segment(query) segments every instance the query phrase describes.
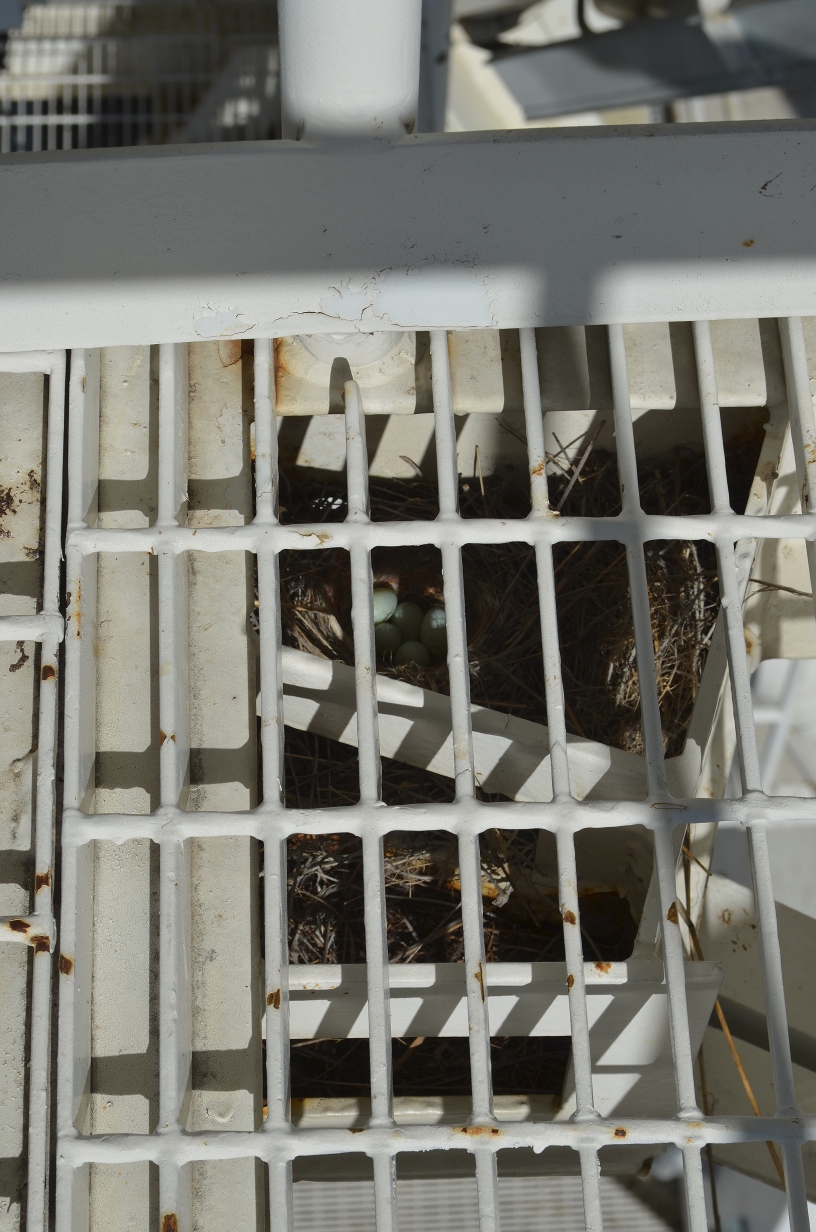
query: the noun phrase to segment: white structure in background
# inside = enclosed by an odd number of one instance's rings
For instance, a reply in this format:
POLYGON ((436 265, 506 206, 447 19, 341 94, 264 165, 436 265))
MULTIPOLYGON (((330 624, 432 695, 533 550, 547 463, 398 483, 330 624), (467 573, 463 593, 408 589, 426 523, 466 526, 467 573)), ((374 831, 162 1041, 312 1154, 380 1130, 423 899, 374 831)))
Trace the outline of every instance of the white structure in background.
POLYGON ((273 0, 218 0, 205 4, 184 0, 165 4, 150 0, 143 3, 32 4, 25 6, 20 26, 10 29, 0 81, 0 153, 182 142, 260 139, 279 135, 278 63, 276 40, 276 10, 273 0))

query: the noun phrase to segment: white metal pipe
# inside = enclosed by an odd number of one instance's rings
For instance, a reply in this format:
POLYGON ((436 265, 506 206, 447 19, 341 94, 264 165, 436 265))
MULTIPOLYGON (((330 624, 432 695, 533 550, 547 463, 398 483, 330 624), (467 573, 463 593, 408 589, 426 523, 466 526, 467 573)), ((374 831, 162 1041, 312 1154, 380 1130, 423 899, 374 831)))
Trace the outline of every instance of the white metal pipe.
POLYGON ((396 137, 416 131, 418 99, 422 0, 282 0, 278 8, 281 57, 281 100, 283 137, 295 139, 345 136, 396 137))

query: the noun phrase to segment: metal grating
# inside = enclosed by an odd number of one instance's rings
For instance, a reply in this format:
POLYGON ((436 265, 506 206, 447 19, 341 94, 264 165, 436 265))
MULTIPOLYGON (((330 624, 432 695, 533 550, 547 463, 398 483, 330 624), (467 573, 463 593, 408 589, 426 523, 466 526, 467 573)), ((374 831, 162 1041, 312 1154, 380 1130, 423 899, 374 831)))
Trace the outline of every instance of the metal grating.
POLYGON ((20 1203, 27 1204, 26 1227, 34 1232, 44 1227, 50 1169, 49 1144, 50 1035, 53 967, 50 957, 56 941, 53 901, 59 649, 64 635, 61 599, 63 442, 66 359, 64 353, 29 353, 0 356, 6 436, 3 465, 4 509, 6 520, 0 552, 5 586, 9 585, 14 567, 22 563, 35 573, 34 593, 23 583, 15 594, 3 594, 0 637, 6 670, 15 674, 6 692, 4 719, 4 755, 10 740, 22 738, 21 750, 30 749, 12 765, 12 778, 19 779, 17 802, 10 799, 6 781, 3 786, 4 815, 2 852, 4 899, 13 889, 15 859, 22 857, 23 909, 0 917, 0 976, 4 1017, 2 1096, 4 1112, 3 1142, 10 1156, 2 1161, 6 1211, 16 1220, 20 1203), (21 482, 37 495, 31 507, 33 522, 22 512, 21 482))
POLYGON ((432 1151, 468 1153, 474 1162, 481 1232, 498 1230, 497 1152, 568 1147, 579 1159, 585 1227, 603 1227, 598 1151, 612 1144, 645 1147, 674 1143, 682 1150, 690 1229, 707 1228, 701 1160, 704 1145, 776 1141, 783 1155, 792 1229, 808 1228, 801 1145, 816 1139, 816 1121, 796 1108, 766 830, 775 820, 814 822, 812 801, 762 795, 742 620, 742 599, 756 539, 806 539, 813 578, 816 431, 802 324, 794 318, 780 322, 791 426, 805 512, 762 518, 736 514, 730 509, 710 329, 698 321, 694 335, 712 513, 693 518, 643 513, 640 503, 624 331, 614 324, 608 330, 622 514, 606 519, 556 518, 549 509, 535 332, 521 330, 521 357, 532 513, 520 523, 460 518, 448 337, 441 329, 431 331, 432 380, 440 514, 434 522, 372 522, 369 517, 367 456, 359 393, 353 381, 344 388, 349 518, 331 527, 279 524, 276 514, 278 483, 271 340, 254 342, 255 516, 192 526, 187 517, 187 345, 161 345, 158 369, 158 508, 139 526, 98 525, 99 352, 74 352, 71 364, 68 523, 65 545, 69 609, 66 635, 65 736, 56 1227, 66 1232, 87 1228, 93 1168, 147 1168, 163 1232, 201 1226, 193 1211, 194 1169, 244 1161, 267 1170, 257 1200, 277 1229, 293 1228, 293 1162, 363 1153, 372 1159, 377 1229, 397 1229, 396 1159, 432 1151), (576 1108, 569 1120, 498 1120, 491 1082, 489 998, 482 920, 479 833, 492 828, 550 830, 557 842, 576 1108), (364 858, 367 1004, 371 1071, 371 1117, 356 1129, 292 1124, 289 1106, 289 971, 286 906, 286 841, 291 834, 338 832, 360 836, 364 858), (596 1110, 574 839, 579 830, 637 825, 652 832, 656 873, 654 927, 659 927, 668 1000, 677 1113, 663 1117, 602 1117, 596 1110), (686 968, 676 902, 676 838, 688 824, 724 821, 745 826, 752 858, 777 1109, 774 1117, 702 1116, 695 1093, 686 968), (472 1087, 472 1115, 459 1124, 395 1124, 391 1062, 391 977, 386 940, 382 840, 394 828, 416 832, 445 829, 458 837, 465 950, 464 974, 472 1087), (191 1018, 191 852, 199 840, 260 841, 265 855, 264 970, 267 1120, 250 1115, 244 1129, 190 1128, 191 1018), (641 688, 648 788, 647 799, 579 800, 572 795, 556 617, 553 545, 603 539, 625 545, 641 688), (461 555, 465 544, 514 541, 536 548, 553 798, 543 803, 487 803, 476 798, 461 555), (154 1124, 139 1132, 89 1131, 93 846, 103 841, 122 847, 135 841, 154 843, 159 853, 158 1113, 154 1124), (701 540, 716 546, 743 791, 737 800, 674 799, 668 787, 657 696, 643 543, 653 539, 701 540), (278 579, 278 555, 328 545, 348 551, 351 564, 360 803, 341 810, 288 810, 283 806, 283 686, 278 579), (370 555, 374 547, 429 544, 441 552, 447 622, 456 802, 395 810, 382 804, 370 555), (262 800, 255 808, 189 805, 190 705, 187 561, 201 552, 226 561, 256 556, 260 612, 262 800), (156 558, 159 643, 159 804, 153 811, 90 813, 95 758, 96 652, 86 627, 93 607, 97 559, 137 555, 156 558))
POLYGON ((264 0, 243 0, 198 4, 182 1, 166 4, 27 5, 21 29, 10 31, 0 83, 0 153, 120 147, 160 143, 265 139, 279 133, 278 72, 275 7, 264 0))

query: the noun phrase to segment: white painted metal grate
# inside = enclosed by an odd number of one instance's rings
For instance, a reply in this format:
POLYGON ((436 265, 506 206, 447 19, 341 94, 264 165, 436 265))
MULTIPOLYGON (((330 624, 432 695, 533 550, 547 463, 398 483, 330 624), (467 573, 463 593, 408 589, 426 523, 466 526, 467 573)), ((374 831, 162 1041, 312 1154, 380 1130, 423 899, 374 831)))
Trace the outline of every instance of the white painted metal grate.
POLYGON ((145 1201, 165 1232, 208 1226, 193 1197, 202 1191, 201 1170, 247 1165, 259 1227, 292 1228, 292 1164, 298 1160, 366 1154, 373 1163, 376 1224, 383 1231, 397 1228, 396 1160, 431 1151, 468 1153, 474 1162, 481 1232, 499 1228, 497 1161, 499 1151, 564 1148, 577 1153, 587 1229, 603 1227, 598 1152, 611 1144, 637 1148, 675 1143, 683 1153, 690 1229, 707 1228, 700 1150, 707 1145, 776 1141, 783 1157, 792 1228, 808 1228, 802 1146, 816 1138, 816 1120, 797 1109, 767 842, 767 827, 777 821, 816 821, 813 801, 762 795, 742 620, 742 601, 756 539, 805 539, 813 578, 816 430, 802 323, 780 321, 790 419, 804 512, 757 518, 730 508, 710 327, 695 323, 694 336, 712 513, 694 518, 644 513, 640 502, 624 330, 613 324, 608 331, 622 513, 609 519, 557 518, 549 509, 535 331, 521 330, 521 361, 532 512, 521 522, 460 518, 448 335, 439 328, 430 332, 439 516, 432 522, 373 522, 369 515, 367 456, 359 391, 353 381, 344 387, 348 516, 343 524, 281 524, 277 517, 278 475, 271 340, 254 341, 255 514, 190 523, 188 514, 187 345, 161 345, 158 366, 158 506, 137 525, 98 523, 100 352, 74 351, 71 362, 68 473, 66 684, 59 1066, 57 1106, 57 1229, 70 1232, 93 1226, 93 1186, 104 1168, 144 1184, 145 1201), (288 953, 286 843, 292 834, 359 835, 364 863, 367 1003, 372 1115, 362 1127, 292 1124, 289 1106, 290 993, 296 990, 288 953), (564 1120, 522 1120, 498 1111, 490 1082, 491 988, 513 976, 485 964, 479 834, 492 829, 547 830, 555 836, 566 964, 552 976, 566 981, 575 1091, 575 1114, 564 1120), (675 840, 688 825, 725 820, 745 826, 751 851, 777 1115, 704 1117, 697 1100, 689 1009, 692 985, 677 908, 675 840), (391 993, 400 982, 387 957, 382 841, 394 828, 419 833, 445 829, 458 839, 465 955, 463 970, 472 1089, 472 1114, 455 1124, 394 1123, 391 993), (676 1115, 611 1117, 599 1114, 588 1010, 595 973, 582 954, 575 837, 580 830, 638 826, 652 833, 656 876, 640 936, 659 928, 671 1035, 676 1115), (264 969, 267 1119, 250 1108, 241 1128, 221 1129, 216 1118, 190 1123, 194 1007, 191 970, 191 862, 202 840, 264 844, 264 969), (536 803, 487 803, 476 795, 461 550, 470 543, 528 542, 536 552, 546 684, 552 799, 536 803), (637 647, 648 798, 577 799, 571 785, 553 574, 553 545, 611 539, 625 546, 637 647), (340 547, 350 555, 361 801, 344 809, 291 810, 283 806, 283 680, 278 569, 280 552, 340 547), (643 546, 650 539, 708 541, 716 546, 743 791, 740 799, 677 798, 670 793, 664 757, 643 546), (370 554, 375 547, 432 544, 442 553, 456 802, 395 809, 382 804, 370 554), (94 988, 93 847, 108 843, 127 851, 140 841, 159 850, 158 1114, 138 1132, 92 1127, 91 1022, 103 989, 94 988), (259 598, 262 801, 224 808, 215 791, 202 805, 188 802, 191 712, 188 562, 202 553, 224 562, 256 557, 259 598), (93 812, 98 654, 92 635, 98 560, 156 557, 160 800, 143 811, 93 812))
POLYGON ((16 592, 1 596, 0 636, 5 672, 14 674, 6 688, 3 730, 4 759, 17 754, 4 778, 1 866, 4 915, 0 916, 0 982, 3 1010, 2 1086, 4 1215, 14 1221, 27 1204, 27 1229, 44 1228, 50 1167, 49 1152, 50 1027, 53 970, 51 958, 56 938, 53 901, 59 651, 63 636, 60 590, 62 520, 63 441, 66 359, 63 353, 32 352, 0 356, 5 441, 3 463, 4 524, 0 552, 5 588, 23 564, 29 575, 18 574, 16 592), (19 891, 15 885, 15 862, 22 858, 19 891))

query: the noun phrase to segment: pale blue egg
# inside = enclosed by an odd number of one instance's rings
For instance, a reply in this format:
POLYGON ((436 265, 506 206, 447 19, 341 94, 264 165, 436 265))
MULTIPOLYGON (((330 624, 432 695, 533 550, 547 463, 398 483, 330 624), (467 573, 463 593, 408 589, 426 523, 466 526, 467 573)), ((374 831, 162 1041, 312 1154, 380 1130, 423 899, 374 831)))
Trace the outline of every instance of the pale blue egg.
POLYGON ((378 587, 373 590, 373 614, 375 625, 389 619, 397 607, 398 599, 396 593, 389 587, 378 587))
POLYGON ((424 616, 421 627, 421 640, 432 656, 441 656, 447 653, 446 615, 444 608, 434 606, 424 616))
POLYGON ((421 642, 413 641, 404 641, 394 655, 394 662, 397 666, 412 663, 422 667, 428 667, 430 663, 430 655, 427 649, 421 642))
POLYGON ((381 655, 398 650, 403 640, 400 631, 389 620, 375 625, 374 636, 376 651, 381 655))
POLYGON ((419 641, 423 617, 422 609, 416 603, 408 602, 400 602, 390 618, 391 622, 399 631, 404 641, 419 641))

